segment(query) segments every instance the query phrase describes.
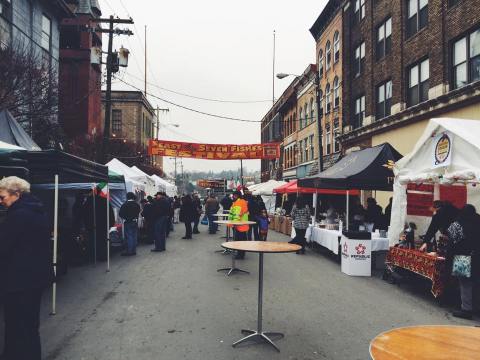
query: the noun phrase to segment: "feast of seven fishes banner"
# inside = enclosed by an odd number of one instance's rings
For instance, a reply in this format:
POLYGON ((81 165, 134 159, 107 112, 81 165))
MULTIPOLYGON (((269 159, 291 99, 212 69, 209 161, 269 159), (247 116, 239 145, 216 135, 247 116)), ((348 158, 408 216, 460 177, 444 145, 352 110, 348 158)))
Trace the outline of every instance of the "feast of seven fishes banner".
POLYGON ((191 143, 171 141, 158 140, 150 139, 148 151, 149 155, 154 155, 174 157, 181 157, 202 159, 219 160, 269 159, 275 159, 280 157, 280 143, 246 144, 242 145, 224 144, 207 144, 191 143))

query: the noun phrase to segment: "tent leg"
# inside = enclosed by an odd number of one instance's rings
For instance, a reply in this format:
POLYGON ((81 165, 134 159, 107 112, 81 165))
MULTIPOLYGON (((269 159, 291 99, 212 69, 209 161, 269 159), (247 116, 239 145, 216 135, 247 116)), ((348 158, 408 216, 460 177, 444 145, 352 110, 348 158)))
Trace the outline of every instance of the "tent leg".
POLYGON ((54 204, 54 231, 53 238, 54 242, 53 247, 53 262, 54 278, 54 282, 52 288, 52 310, 51 315, 56 315, 56 286, 57 264, 57 256, 58 234, 58 198, 59 192, 58 194, 59 189, 58 182, 59 184, 59 179, 58 175, 55 175, 55 181, 54 204))
POLYGON ((347 190, 346 195, 346 226, 347 232, 349 229, 349 197, 350 193, 349 190, 347 190))
POLYGON ((97 255, 96 250, 97 244, 96 227, 97 229, 96 218, 96 208, 95 189, 95 185, 92 186, 93 207, 93 227, 94 247, 94 263, 96 266, 97 259, 97 255))
POLYGON ((107 246, 107 272, 110 272, 110 247, 109 230, 109 226, 110 222, 109 213, 110 208, 109 199, 109 187, 107 183, 107 204, 106 209, 107 213, 106 220, 107 218, 106 234, 107 238, 106 236, 107 242, 106 240, 107 246))

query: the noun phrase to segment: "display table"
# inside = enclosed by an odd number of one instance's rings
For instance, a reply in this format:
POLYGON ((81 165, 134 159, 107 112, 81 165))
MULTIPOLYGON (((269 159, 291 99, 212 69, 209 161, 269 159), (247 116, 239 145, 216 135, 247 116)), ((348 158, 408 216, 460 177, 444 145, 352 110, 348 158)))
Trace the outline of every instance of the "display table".
POLYGON ((368 240, 352 239, 342 236, 341 239, 341 271, 346 274, 352 276, 371 276, 371 262, 372 244, 373 240, 368 240))
MULTIPOLYGON (((229 213, 216 213, 218 214, 213 214, 214 218, 215 217, 219 220, 227 220, 229 216, 229 213)), ((228 226, 226 228, 226 233, 224 237, 221 237, 228 240, 230 236, 229 231, 230 233, 230 230, 228 226)))
POLYGON ((373 360, 397 360, 404 359, 427 360, 454 359, 470 360, 479 359, 480 328, 476 327, 462 326, 444 326, 429 325, 425 326, 417 326, 400 328, 387 331, 377 336, 370 344, 370 354, 373 360))
MULTIPOLYGON (((339 253, 339 248, 340 240, 342 236, 341 232, 337 230, 330 230, 311 225, 310 225, 306 232, 305 238, 307 242, 314 242, 326 248, 331 251, 336 255, 340 254, 339 253)), ((371 241, 371 252, 382 251, 388 251, 390 247, 388 238, 373 237, 370 241, 371 241)), ((295 230, 296 229, 292 228, 291 237, 294 238, 295 236, 295 230)))
POLYGON ((262 325, 262 313, 263 291, 263 257, 264 253, 286 253, 299 251, 302 248, 298 245, 281 242, 257 241, 238 241, 234 242, 227 242, 222 244, 222 247, 232 250, 237 250, 249 252, 259 252, 259 270, 258 293, 257 330, 242 330, 242 333, 249 335, 239 340, 231 345, 234 347, 244 342, 249 341, 261 340, 273 346, 278 351, 280 351, 276 344, 272 341, 270 337, 281 337, 285 336, 281 333, 275 332, 264 332, 262 325))
MULTIPOLYGON (((221 250, 221 252, 226 253, 231 253, 232 255, 232 259, 231 266, 226 268, 217 269, 217 272, 223 271, 227 271, 227 272, 226 276, 230 276, 232 273, 239 272, 249 274, 249 272, 238 268, 236 268, 235 257, 235 252, 229 251, 230 250, 221 244, 224 249, 225 250, 221 250)), ((227 228, 230 227, 238 226, 243 225, 249 225, 257 223, 253 221, 243 221, 221 220, 217 220, 219 221, 215 221, 215 223, 228 225, 227 226, 227 228)), ((230 244, 233 241, 229 241, 230 244)), ((227 237, 227 241, 229 240, 227 237)))
POLYGON ((391 267, 396 266, 413 272, 431 280, 432 284, 431 293, 436 297, 440 296, 444 290, 447 277, 445 269, 445 258, 434 256, 415 250, 399 248, 400 247, 391 247, 386 258, 386 265, 393 271, 391 267))

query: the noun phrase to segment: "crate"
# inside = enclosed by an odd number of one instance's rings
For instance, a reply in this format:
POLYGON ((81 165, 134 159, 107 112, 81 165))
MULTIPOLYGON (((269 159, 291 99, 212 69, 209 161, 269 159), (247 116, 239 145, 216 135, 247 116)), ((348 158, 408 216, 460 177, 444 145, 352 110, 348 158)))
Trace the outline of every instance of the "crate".
POLYGON ((275 231, 280 232, 280 224, 281 226, 280 220, 280 216, 276 215, 275 214, 274 229, 275 231))
POLYGON ((287 218, 282 216, 280 219, 280 232, 284 234, 288 233, 287 232, 287 218))

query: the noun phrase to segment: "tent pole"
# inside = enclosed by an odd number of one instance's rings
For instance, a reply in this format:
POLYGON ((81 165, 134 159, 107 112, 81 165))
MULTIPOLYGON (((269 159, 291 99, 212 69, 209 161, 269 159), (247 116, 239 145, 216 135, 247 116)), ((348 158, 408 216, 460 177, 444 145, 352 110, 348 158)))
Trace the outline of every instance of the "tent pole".
POLYGON ((53 260, 54 280, 52 288, 52 310, 51 315, 56 315, 56 286, 57 264, 57 256, 58 234, 58 191, 59 176, 55 174, 55 180, 54 203, 54 229, 53 238, 54 242, 53 247, 53 260))
POLYGON ((315 225, 317 217, 318 200, 318 191, 316 188, 315 192, 315 196, 314 200, 315 210, 314 214, 315 218, 314 217, 313 225, 315 225))
POLYGON ((96 227, 97 227, 96 220, 96 208, 95 189, 95 184, 92 184, 92 188, 93 208, 93 227, 94 247, 94 263, 96 266, 97 259, 96 248, 97 244, 96 227))
POLYGON ((349 229, 349 198, 350 192, 351 191, 347 190, 346 197, 346 226, 347 232, 349 229))
POLYGON ((107 246, 107 272, 110 272, 110 247, 109 228, 110 221, 109 212, 110 208, 109 199, 109 186, 108 182, 106 186, 107 188, 107 200, 106 198, 107 203, 106 210, 107 211, 106 218, 107 219, 106 234, 107 238, 106 236, 107 242, 106 240, 107 246))

